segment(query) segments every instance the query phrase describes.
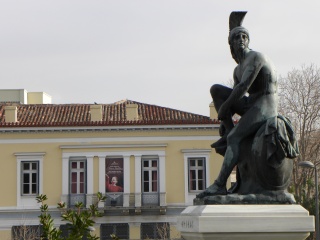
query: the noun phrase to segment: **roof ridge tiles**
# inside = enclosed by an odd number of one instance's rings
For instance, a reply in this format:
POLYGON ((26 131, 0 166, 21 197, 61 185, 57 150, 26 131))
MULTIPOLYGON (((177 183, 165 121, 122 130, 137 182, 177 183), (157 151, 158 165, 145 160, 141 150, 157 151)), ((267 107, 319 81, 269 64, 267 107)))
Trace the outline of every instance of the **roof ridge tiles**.
POLYGON ((167 125, 171 124, 175 125, 188 124, 208 124, 219 123, 219 120, 213 120, 206 116, 201 115, 188 112, 160 106, 152 104, 147 104, 126 99, 110 104, 102 104, 102 120, 94 122, 90 120, 90 105, 94 104, 18 104, 17 112, 18 122, 12 123, 5 122, 4 108, 6 104, 0 104, 0 127, 38 127, 75 126, 114 126, 137 125, 167 125), (132 104, 130 103, 138 104, 138 110, 139 120, 128 121, 126 118, 126 104, 132 104))

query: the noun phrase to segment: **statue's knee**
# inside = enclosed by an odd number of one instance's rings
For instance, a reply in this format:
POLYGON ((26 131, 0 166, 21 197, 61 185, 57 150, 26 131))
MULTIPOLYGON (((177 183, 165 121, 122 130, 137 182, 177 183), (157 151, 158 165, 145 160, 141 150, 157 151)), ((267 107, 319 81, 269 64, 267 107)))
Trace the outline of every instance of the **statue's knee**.
POLYGON ((219 98, 223 98, 227 96, 225 95, 229 95, 231 92, 233 90, 225 86, 219 84, 215 84, 211 86, 210 91, 212 97, 215 98, 213 97, 219 98))
POLYGON ((210 90, 211 96, 216 96, 220 94, 221 92, 221 88, 222 86, 218 84, 215 84, 211 86, 210 90))

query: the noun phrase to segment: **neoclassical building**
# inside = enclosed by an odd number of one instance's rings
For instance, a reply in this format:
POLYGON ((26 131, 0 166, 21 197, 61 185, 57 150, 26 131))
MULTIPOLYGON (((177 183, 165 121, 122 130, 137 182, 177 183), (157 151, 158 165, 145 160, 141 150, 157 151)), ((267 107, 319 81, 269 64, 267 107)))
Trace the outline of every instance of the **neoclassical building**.
POLYGON ((52 104, 48 96, 41 93, 31 95, 29 100, 27 91, 20 91, 16 99, 0 99, 0 142, 1 186, 2 194, 0 200, 0 239, 10 239, 17 226, 27 226, 38 225, 39 206, 35 200, 36 195, 43 194, 48 195, 48 203, 57 226, 65 223, 60 221, 59 214, 56 208, 57 202, 64 201, 71 208, 78 200, 88 206, 95 201, 95 194, 99 191, 107 196, 107 200, 99 205, 105 212, 103 217, 96 219, 95 233, 103 239, 110 239, 110 234, 115 233, 122 239, 134 239, 157 238, 164 232, 172 238, 179 238, 179 233, 175 227, 176 217, 185 207, 193 204, 193 199, 198 192, 205 189, 217 176, 223 159, 210 148, 210 144, 218 138, 218 124, 214 117, 215 113, 211 105, 211 117, 199 115, 159 106, 128 100, 107 104, 52 104), (21 101, 21 97, 30 101, 21 101), (30 100, 36 95, 37 100, 30 100))

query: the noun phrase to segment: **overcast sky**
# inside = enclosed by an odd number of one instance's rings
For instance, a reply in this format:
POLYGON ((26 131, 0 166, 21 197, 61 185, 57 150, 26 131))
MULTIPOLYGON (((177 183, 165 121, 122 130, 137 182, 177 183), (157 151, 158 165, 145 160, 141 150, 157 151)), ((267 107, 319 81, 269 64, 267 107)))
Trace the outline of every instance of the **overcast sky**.
POLYGON ((268 0, 264 1, 254 0, 230 0, 226 1, 218 0, 98 0, 0 0, 0 69, 1 89, 25 89, 30 92, 42 91, 51 95, 54 104, 69 103, 111 103, 125 99, 172 108, 209 116, 210 90, 211 84, 231 81, 235 63, 231 56, 227 40, 228 34, 228 21, 230 12, 236 10, 244 10, 248 11, 243 23, 250 33, 250 47, 254 50, 262 52, 269 56, 275 64, 279 75, 284 76, 294 68, 300 68, 302 64, 308 65, 312 63, 320 67, 320 0, 268 0))

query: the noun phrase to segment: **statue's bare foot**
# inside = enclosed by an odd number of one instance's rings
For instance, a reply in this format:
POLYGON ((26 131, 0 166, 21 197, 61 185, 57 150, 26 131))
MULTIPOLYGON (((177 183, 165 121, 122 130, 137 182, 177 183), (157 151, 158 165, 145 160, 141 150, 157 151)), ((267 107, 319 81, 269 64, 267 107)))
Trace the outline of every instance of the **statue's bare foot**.
POLYGON ((202 192, 196 195, 197 198, 203 198, 207 196, 223 195, 227 195, 227 191, 226 186, 218 186, 218 185, 215 181, 214 183, 202 192))

